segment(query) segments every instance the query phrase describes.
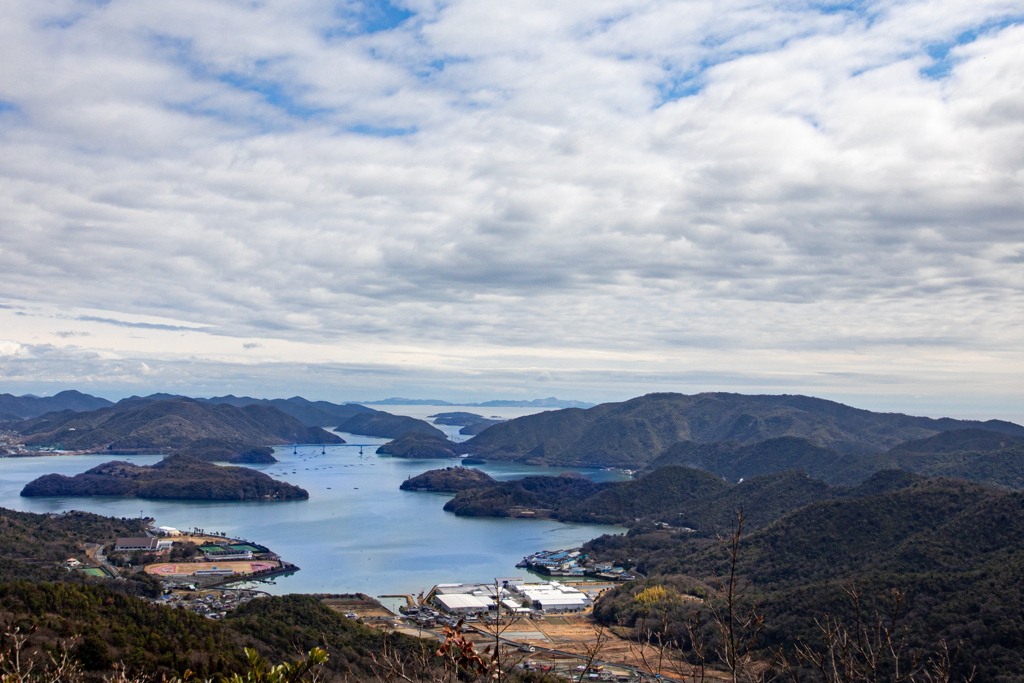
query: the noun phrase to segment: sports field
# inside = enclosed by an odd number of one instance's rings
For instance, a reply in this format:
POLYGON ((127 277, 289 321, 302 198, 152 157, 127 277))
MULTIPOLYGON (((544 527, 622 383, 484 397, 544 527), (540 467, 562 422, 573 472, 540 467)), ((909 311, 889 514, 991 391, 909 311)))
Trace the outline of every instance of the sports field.
POLYGON ((145 566, 145 571, 156 576, 191 575, 198 571, 205 570, 220 569, 225 570, 230 569, 236 574, 250 574, 258 571, 278 568, 280 563, 265 561, 224 561, 226 562, 174 563, 162 563, 145 566))

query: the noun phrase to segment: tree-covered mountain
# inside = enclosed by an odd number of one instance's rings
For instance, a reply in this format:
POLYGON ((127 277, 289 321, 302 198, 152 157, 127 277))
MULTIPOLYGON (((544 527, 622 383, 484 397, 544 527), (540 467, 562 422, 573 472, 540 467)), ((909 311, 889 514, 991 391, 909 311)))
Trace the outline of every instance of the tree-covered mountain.
POLYGON ((279 461, 273 456, 273 448, 266 446, 254 446, 250 444, 219 439, 206 438, 197 440, 176 451, 180 454, 189 455, 208 462, 226 462, 236 464, 267 464, 279 461))
POLYGON ((820 447, 803 438, 785 437, 749 444, 732 441, 710 443, 680 442, 668 448, 642 471, 647 472, 669 465, 682 465, 703 469, 733 481, 761 474, 796 469, 835 485, 855 485, 879 470, 900 469, 927 476, 946 476, 1017 490, 1024 489, 1024 437, 977 429, 943 431, 927 439, 911 440, 885 452, 869 454, 845 454, 832 449, 820 447))
POLYGON ((1024 490, 1024 437, 974 429, 946 431, 928 438, 906 442, 886 452, 867 455, 848 460, 837 468, 837 478, 847 481, 855 481, 872 471, 885 468, 900 468, 927 476, 957 478, 1014 490, 1024 490))
POLYGON ((801 437, 780 437, 749 444, 733 441, 702 443, 686 440, 672 445, 651 461, 641 472, 647 473, 666 466, 679 465, 702 469, 734 482, 744 478, 788 470, 800 470, 813 477, 835 483, 838 471, 847 469, 846 463, 850 461, 860 462, 860 457, 841 453, 833 449, 820 447, 801 437))
POLYGON ((460 491, 443 508, 458 515, 507 517, 521 515, 523 511, 568 522, 606 523, 636 525, 662 523, 675 527, 685 527, 700 534, 712 532, 728 522, 735 510, 744 505, 750 511, 748 523, 757 527, 766 525, 794 510, 813 501, 863 495, 907 486, 920 477, 901 471, 880 471, 859 487, 833 487, 797 471, 776 472, 755 477, 733 484, 702 470, 678 466, 667 466, 633 481, 596 483, 580 474, 568 473, 555 477, 533 476, 460 491))
POLYGON ((67 390, 50 397, 22 396, 14 396, 10 394, 0 394, 0 416, 7 416, 4 420, 13 418, 22 419, 37 417, 46 413, 70 410, 78 412, 95 410, 113 405, 111 401, 79 392, 75 390, 67 390))
POLYGON ((681 441, 704 443, 727 441, 749 444, 781 437, 801 437, 814 445, 847 454, 868 454, 889 449, 909 440, 926 438, 947 430, 973 428, 1024 436, 1024 427, 1012 423, 994 420, 985 422, 917 417, 896 413, 876 413, 817 398, 786 395, 777 396, 716 393, 689 395, 663 393, 651 394, 620 403, 607 403, 586 410, 568 409, 538 413, 491 426, 466 443, 472 456, 492 460, 512 460, 533 464, 571 466, 610 466, 634 469, 643 468, 667 448, 681 441))
POLYGON ((144 399, 125 401, 110 407, 84 412, 61 411, 18 423, 14 427, 28 446, 52 446, 70 450, 101 452, 171 452, 188 447, 202 440, 216 440, 221 448, 225 443, 247 448, 295 443, 331 444, 344 442, 341 438, 317 427, 308 427, 274 407, 255 404, 239 408, 227 404, 217 405, 181 398, 153 401, 144 399))
POLYGON ((107 496, 181 500, 271 501, 306 499, 310 496, 304 489, 274 479, 263 473, 245 467, 221 467, 184 455, 169 455, 160 462, 150 466, 138 466, 127 462, 117 461, 108 462, 71 477, 59 474, 45 475, 29 482, 20 494, 27 497, 56 496, 69 497, 107 496))
POLYGON ((447 439, 442 431, 422 420, 406 416, 395 415, 381 411, 376 411, 371 413, 360 413, 353 416, 338 426, 334 431, 355 434, 395 439, 410 431, 414 431, 447 439))
MULTIPOLYGON (((906 638, 906 657, 915 651, 934 655, 945 644, 956 653, 954 677, 966 677, 975 666, 978 682, 1018 680, 1024 675, 1024 629, 1019 616, 1024 612, 1024 593, 1019 578, 1024 566, 1024 550, 1019 541, 1024 530, 1024 495, 952 480, 925 479, 894 491, 860 497, 850 496, 810 503, 741 539, 737 571, 743 586, 750 582, 742 607, 757 602, 765 629, 754 645, 759 652, 791 649, 798 638, 814 647, 821 642, 820 621, 827 614, 852 626, 855 608, 845 590, 851 582, 860 593, 863 616, 872 622, 876 610, 884 612, 893 606, 893 588, 902 592, 904 609, 896 623, 898 638, 906 638)), ((692 586, 697 594, 712 594, 718 579, 729 574, 728 555, 717 541, 679 532, 639 528, 624 536, 603 536, 584 547, 600 560, 628 562, 650 577, 643 585, 624 586, 601 597, 594 614, 605 623, 634 626, 640 614, 635 594, 651 585, 692 586)), ((683 604, 670 615, 669 633, 685 633, 685 623, 696 609, 683 604)))
POLYGON ((306 426, 321 427, 333 427, 341 424, 356 414, 377 412, 360 404, 336 404, 325 401, 311 401, 299 396, 286 399, 258 399, 228 395, 221 397, 214 397, 200 400, 215 404, 226 404, 242 407, 255 404, 273 407, 297 419, 306 426))
POLYGON ((34 561, 57 563, 71 557, 80 557, 82 542, 87 540, 104 546, 120 537, 139 536, 147 526, 143 520, 114 518, 78 511, 73 511, 56 514, 42 514, 22 512, 0 508, 0 557, 11 559, 30 559, 34 561))
POLYGON ((452 458, 457 457, 461 451, 460 446, 450 441, 443 434, 439 436, 411 430, 404 433, 396 439, 382 445, 375 450, 377 454, 391 455, 395 457, 432 459, 439 458, 452 458))

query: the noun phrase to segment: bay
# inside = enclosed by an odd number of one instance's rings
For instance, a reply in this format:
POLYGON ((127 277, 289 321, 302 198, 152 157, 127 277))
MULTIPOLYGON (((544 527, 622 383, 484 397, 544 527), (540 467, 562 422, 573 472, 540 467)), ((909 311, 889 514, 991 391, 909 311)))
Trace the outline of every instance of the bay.
MULTIPOLYGON (((22 498, 19 491, 32 479, 55 471, 70 476, 115 458, 143 465, 159 462, 161 456, 48 456, 0 459, 0 506, 22 511, 53 512, 74 509, 119 517, 151 516, 157 524, 185 529, 200 528, 262 543, 302 569, 260 587, 275 594, 321 592, 363 592, 370 595, 417 593, 443 582, 488 582, 499 576, 523 575, 515 565, 522 557, 540 550, 573 547, 604 533, 623 533, 623 528, 600 525, 564 524, 552 521, 455 517, 441 509, 448 495, 401 491, 399 486, 404 479, 431 469, 453 465, 459 461, 401 459, 375 455, 376 447, 388 440, 341 433, 348 445, 283 447, 275 450, 279 463, 251 467, 307 489, 310 500, 277 502, 203 502, 100 498, 22 498)), ((489 462, 478 467, 501 481, 533 474, 555 475, 568 470, 489 462)), ((628 479, 623 471, 577 470, 599 481, 628 479)))

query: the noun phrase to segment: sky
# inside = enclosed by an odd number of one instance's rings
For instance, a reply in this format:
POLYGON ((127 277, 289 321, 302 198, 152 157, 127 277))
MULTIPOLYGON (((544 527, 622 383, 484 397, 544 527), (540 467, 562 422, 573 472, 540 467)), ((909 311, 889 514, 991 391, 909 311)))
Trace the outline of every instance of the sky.
POLYGON ((153 391, 363 400, 402 396, 460 401, 553 396, 598 402, 660 391, 811 394, 879 411, 1024 420, 1024 9, 1018 0, 909 0, 902 2, 763 2, 756 0, 371 1, 291 0, 7 0, 0 4, 0 392, 47 394, 71 387, 110 398, 153 391))

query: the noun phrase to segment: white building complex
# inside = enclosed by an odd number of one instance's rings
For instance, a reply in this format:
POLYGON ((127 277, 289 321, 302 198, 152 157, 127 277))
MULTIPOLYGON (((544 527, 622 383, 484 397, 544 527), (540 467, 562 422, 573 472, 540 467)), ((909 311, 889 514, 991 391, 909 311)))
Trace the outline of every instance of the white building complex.
POLYGON ((153 537, 142 537, 140 538, 118 538, 115 547, 115 552, 132 552, 139 550, 150 552, 154 552, 172 548, 173 541, 160 539, 153 537))
POLYGON ((554 581, 545 583, 527 584, 520 578, 502 578, 497 580, 498 590, 495 596, 495 584, 440 584, 435 588, 433 600, 437 606, 447 613, 456 615, 485 614, 496 610, 496 604, 499 599, 504 613, 528 613, 532 610, 550 613, 582 612, 592 605, 592 599, 577 589, 554 581))
POLYGON ((547 583, 523 584, 512 588, 520 599, 528 598, 534 610, 542 611, 548 613, 582 612, 592 605, 592 599, 575 588, 552 581, 547 583))

